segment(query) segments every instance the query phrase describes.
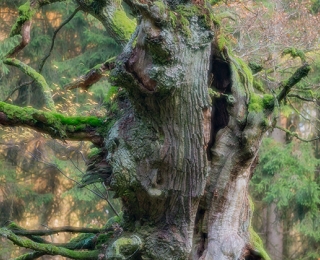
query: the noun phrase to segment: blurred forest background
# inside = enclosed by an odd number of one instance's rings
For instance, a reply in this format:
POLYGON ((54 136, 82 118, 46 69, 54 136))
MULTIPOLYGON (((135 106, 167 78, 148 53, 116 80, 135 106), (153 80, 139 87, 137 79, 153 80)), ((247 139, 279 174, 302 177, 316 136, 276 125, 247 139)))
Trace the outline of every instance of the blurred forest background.
MULTIPOLYGON (((320 0, 291 0, 244 1, 223 1, 215 6, 216 14, 223 20, 222 27, 230 48, 248 63, 254 74, 254 84, 263 93, 265 89, 273 90, 305 60, 312 64, 312 71, 308 78, 300 82, 286 100, 286 105, 278 113, 278 127, 267 135, 261 146, 258 164, 253 176, 250 189, 255 208, 253 226, 264 242, 272 260, 302 259, 320 259, 320 162, 320 111, 319 107, 320 89, 320 0)), ((103 186, 94 184, 81 189, 79 183, 91 158, 95 157, 95 151, 87 142, 65 142, 53 140, 45 135, 28 129, 0 127, 0 226, 11 220, 28 229, 50 229, 50 227, 67 226, 102 227, 115 213, 107 203, 108 197, 117 212, 121 211, 121 206, 103 186)), ((81 12, 73 13, 77 6, 70 0, 67 5, 59 3, 44 7, 36 16, 29 45, 19 55, 19 59, 43 73, 54 92, 54 99, 58 111, 70 115, 82 114, 103 116, 103 112, 110 108, 106 104, 112 97, 114 88, 108 83, 107 74, 87 92, 81 89, 66 90, 65 86, 85 73, 91 68, 120 53, 121 48, 105 32, 102 25, 94 18, 81 12)), ((0 100, 23 106, 42 107, 44 101, 37 87, 25 74, 0 62, 0 100)), ((0 58, 13 43, 5 41, 18 14, 18 8, 25 0, 0 0, 0 58)), ((6 259, 23 254, 25 249, 18 249, 7 241, 0 238, 0 259, 6 259)), ((47 239, 57 243, 70 239, 70 234, 61 233, 47 239)), ((40 259, 64 259, 61 257, 47 257, 40 259)))

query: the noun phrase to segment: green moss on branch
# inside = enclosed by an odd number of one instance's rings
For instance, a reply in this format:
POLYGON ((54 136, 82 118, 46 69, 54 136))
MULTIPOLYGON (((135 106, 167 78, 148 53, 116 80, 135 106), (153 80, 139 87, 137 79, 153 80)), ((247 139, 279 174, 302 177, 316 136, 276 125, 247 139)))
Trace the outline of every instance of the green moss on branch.
POLYGON ((98 250, 90 251, 75 251, 71 250, 61 247, 54 246, 49 244, 42 244, 34 242, 29 239, 25 238, 22 238, 14 234, 11 230, 4 228, 0 228, 0 235, 10 240, 15 244, 21 247, 28 248, 39 252, 43 252, 49 255, 59 255, 73 259, 97 259, 98 257, 99 252, 98 250))
POLYGON ((54 112, 47 112, 28 107, 21 107, 8 104, 4 102, 0 102, 0 124, 7 126, 25 126, 50 135, 54 138, 61 139, 78 140, 101 141, 101 138, 97 132, 98 128, 103 126, 103 121, 99 118, 91 116, 86 117, 76 116, 67 116, 54 112))
POLYGON ((51 235, 63 232, 82 233, 88 233, 95 234, 99 233, 103 231, 103 229, 95 228, 87 228, 67 226, 61 227, 55 227, 51 228, 48 230, 27 230, 19 226, 16 223, 12 222, 6 227, 11 230, 15 233, 15 234, 25 236, 44 236, 51 235))
POLYGON ((26 3, 20 6, 18 10, 19 12, 19 16, 12 28, 11 30, 10 37, 20 34, 21 30, 22 27, 25 22, 30 20, 33 16, 35 14, 35 10, 32 9, 30 5, 30 1, 27 1, 26 3))
POLYGON ((136 23, 135 21, 128 18, 124 10, 118 9, 113 14, 113 18, 114 28, 117 33, 117 34, 122 35, 122 38, 129 40, 136 27, 136 23))
POLYGON ((47 108, 53 111, 55 111, 55 107, 54 102, 52 98, 51 90, 43 76, 31 67, 17 59, 13 58, 6 58, 3 62, 8 65, 14 66, 21 70, 24 73, 29 76, 36 81, 39 85, 44 96, 45 100, 45 104, 47 108))
POLYGON ((280 93, 278 94, 277 98, 279 103, 288 95, 292 87, 295 85, 305 77, 306 77, 311 69, 310 65, 306 63, 301 66, 301 67, 297 69, 291 77, 287 80, 281 83, 280 86, 282 89, 280 93))
POLYGON ((30 260, 37 259, 42 256, 46 254, 47 253, 39 252, 33 252, 31 253, 27 253, 16 258, 13 260, 30 260))
POLYGON ((251 93, 249 105, 249 108, 248 108, 250 112, 260 112, 266 109, 268 110, 272 110, 274 107, 274 98, 272 95, 268 94, 266 94, 262 96, 259 95, 254 93, 251 93))

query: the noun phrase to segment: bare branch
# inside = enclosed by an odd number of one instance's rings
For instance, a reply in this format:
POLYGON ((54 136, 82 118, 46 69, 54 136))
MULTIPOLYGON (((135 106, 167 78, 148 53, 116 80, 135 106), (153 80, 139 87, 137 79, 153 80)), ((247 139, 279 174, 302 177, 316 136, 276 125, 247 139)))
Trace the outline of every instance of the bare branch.
POLYGON ((112 58, 107 61, 101 65, 96 66, 84 75, 80 77, 74 81, 68 84, 64 87, 65 89, 69 90, 77 88, 81 88, 85 90, 86 90, 101 79, 102 78, 103 78, 105 72, 112 70, 115 66, 114 62, 115 58, 112 58))
POLYGON ((288 134, 294 137, 295 137, 301 141, 306 142, 310 142, 315 141, 320 139, 320 136, 310 139, 306 139, 302 138, 297 134, 299 133, 293 132, 292 132, 289 130, 280 126, 276 125, 275 128, 276 128, 283 131, 288 134))
POLYGON ((40 132, 48 134, 55 139, 68 140, 88 140, 100 146, 103 141, 103 137, 97 132, 97 128, 103 125, 102 120, 94 116, 84 117, 76 116, 68 117, 58 113, 51 112, 47 112, 27 107, 22 108, 22 107, 11 105, 4 102, 0 102, 0 124, 6 126, 23 126, 34 129, 40 132))
POLYGON ((279 103, 288 95, 292 87, 298 83, 302 78, 306 77, 311 69, 310 65, 306 63, 301 66, 301 67, 297 69, 291 77, 287 80, 280 83, 280 87, 282 88, 281 92, 278 94, 277 98, 279 103))
POLYGON ((302 96, 295 94, 288 94, 287 97, 292 97, 308 102, 316 102, 316 99, 302 97, 302 96))
POLYGON ((55 30, 52 39, 50 49, 48 53, 44 58, 40 64, 38 71, 41 73, 41 72, 46 61, 50 56, 54 46, 55 39, 57 34, 67 23, 71 21, 76 14, 77 14, 80 9, 80 7, 77 7, 71 15, 55 30))
POLYGON ((12 90, 8 96, 7 97, 7 98, 2 101, 7 102, 15 92, 22 88, 31 84, 35 81, 34 80, 30 80, 32 81, 25 82, 21 84, 12 90))

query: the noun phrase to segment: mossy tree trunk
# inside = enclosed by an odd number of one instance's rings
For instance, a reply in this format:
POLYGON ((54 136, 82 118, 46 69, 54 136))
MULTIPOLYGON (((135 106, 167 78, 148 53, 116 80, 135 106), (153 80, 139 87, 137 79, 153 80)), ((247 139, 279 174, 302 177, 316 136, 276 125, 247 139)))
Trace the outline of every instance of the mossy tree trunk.
MULTIPOLYGON (((28 126, 49 134, 55 138, 90 140, 98 146, 105 146, 88 169, 89 173, 101 172, 105 182, 123 202, 124 214, 123 232, 113 237, 102 254, 107 259, 122 259, 165 260, 169 259, 192 260, 268 259, 250 225, 253 208, 248 196, 248 185, 262 137, 273 121, 274 110, 290 91, 291 87, 307 74, 310 68, 305 64, 287 81, 281 83, 282 91, 277 95, 258 95, 253 92, 251 72, 243 62, 230 53, 209 5, 201 1, 190 2, 170 1, 125 1, 135 14, 139 13, 137 27, 129 41, 132 24, 128 26, 130 22, 118 2, 76 0, 81 9, 92 14, 103 22, 107 30, 121 44, 129 40, 123 52, 112 65, 106 63, 102 65, 111 69, 110 80, 119 88, 117 97, 113 101, 117 106, 112 105, 108 119, 97 122, 92 119, 65 118, 60 115, 16 108, 0 102, 0 124, 28 126)), ((47 252, 45 248, 35 250, 47 252)))
POLYGON ((219 38, 218 26, 211 19, 210 11, 203 6, 193 4, 173 5, 170 8, 156 2, 141 17, 134 45, 130 45, 118 60, 117 65, 112 74, 112 79, 118 86, 127 89, 128 96, 119 98, 121 117, 110 130, 106 138, 107 160, 112 167, 113 171, 108 183, 124 203, 126 223, 132 228, 133 232, 145 241, 141 253, 142 259, 239 259, 252 253, 254 246, 249 233, 251 213, 247 190, 250 177, 250 169, 257 153, 262 136, 268 125, 267 117, 273 108, 273 101, 257 96, 249 108, 252 77, 247 67, 239 60, 232 56, 219 38))

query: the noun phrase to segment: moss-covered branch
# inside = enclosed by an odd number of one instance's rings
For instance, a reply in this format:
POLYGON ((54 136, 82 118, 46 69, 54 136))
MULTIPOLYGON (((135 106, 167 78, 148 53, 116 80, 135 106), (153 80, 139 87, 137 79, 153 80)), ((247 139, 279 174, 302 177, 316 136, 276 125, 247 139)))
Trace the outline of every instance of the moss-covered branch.
POLYGON ((26 3, 20 6, 18 10, 19 14, 19 15, 16 21, 11 30, 10 37, 12 37, 20 34, 22 37, 20 43, 12 49, 9 52, 6 56, 9 57, 13 57, 19 53, 30 41, 31 21, 31 19, 35 13, 35 11, 32 6, 29 0, 26 3))
POLYGON ((38 83, 44 96, 45 102, 46 107, 52 111, 55 111, 55 107, 54 102, 52 98, 52 95, 51 90, 43 76, 31 67, 17 59, 13 58, 8 58, 3 61, 3 62, 8 65, 14 66, 21 70, 24 73, 29 76, 38 83))
POLYGON ((45 255, 47 253, 41 252, 34 252, 30 253, 27 253, 16 258, 13 260, 29 260, 38 259, 40 257, 45 255))
POLYGON ((97 259, 98 257, 99 252, 98 250, 90 251, 75 251, 71 250, 61 247, 54 246, 49 244, 43 244, 34 242, 29 239, 25 238, 22 238, 16 235, 10 230, 6 228, 0 228, 0 235, 10 240, 15 244, 22 247, 31 249, 36 251, 45 253, 49 255, 59 255, 67 257, 73 259, 97 259))
POLYGON ((21 107, 8 104, 4 102, 0 102, 0 124, 6 126, 23 126, 34 129, 40 132, 48 134, 54 138, 64 140, 87 140, 100 145, 104 138, 96 131, 103 125, 103 121, 96 117, 90 116, 86 117, 76 116, 67 116, 54 112, 46 112, 32 108, 26 107, 21 107))
POLYGON ((103 229, 95 228, 85 228, 79 227, 65 226, 63 227, 55 227, 51 228, 48 230, 31 230, 21 229, 23 228, 16 229, 10 228, 16 235, 29 236, 44 236, 51 235, 64 232, 79 233, 91 233, 96 234, 101 232, 102 230, 103 229))
POLYGON ((89 13, 103 23, 108 33, 115 41, 124 46, 129 40, 131 35, 134 31, 136 27, 136 22, 134 19, 130 19, 126 14, 121 4, 121 1, 90 1, 78 0, 76 1, 84 12, 89 13))
POLYGON ((280 84, 280 88, 282 88, 281 92, 278 94, 277 98, 279 103, 288 95, 292 87, 295 85, 305 77, 307 76, 311 68, 309 64, 305 63, 295 71, 293 75, 287 80, 283 82, 280 84))
POLYGON ((22 37, 20 43, 12 49, 9 52, 6 56, 9 57, 13 57, 17 55, 25 46, 27 46, 30 41, 31 21, 33 17, 36 13, 39 8, 45 5, 46 5, 57 2, 62 2, 66 0, 40 0, 32 1, 28 0, 22 5, 18 8, 18 13, 19 15, 11 30, 10 37, 12 37, 16 35, 21 35, 22 37))
POLYGON ((100 232, 113 231, 109 228, 100 229, 96 228, 87 228, 71 227, 69 226, 53 228, 49 230, 27 230, 19 226, 15 222, 10 222, 10 224, 5 227, 12 231, 15 235, 24 236, 36 243, 46 244, 50 244, 59 247, 61 247, 73 250, 86 249, 92 250, 95 248, 96 242, 98 235, 96 234, 103 234, 100 232), (42 238, 41 236, 45 236, 59 233, 63 232, 82 233, 66 243, 52 243, 42 238))
POLYGON ((77 88, 81 88, 85 90, 87 90, 94 84, 104 77, 106 72, 112 70, 115 66, 114 62, 115 58, 112 58, 102 64, 100 64, 91 69, 84 75, 80 77, 74 81, 68 84, 64 87, 65 89, 69 90, 77 88))

